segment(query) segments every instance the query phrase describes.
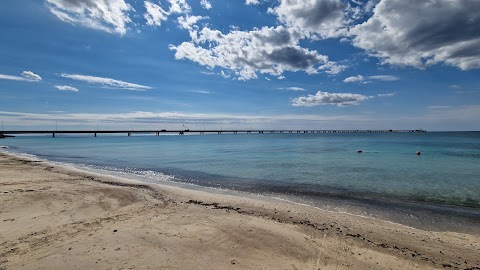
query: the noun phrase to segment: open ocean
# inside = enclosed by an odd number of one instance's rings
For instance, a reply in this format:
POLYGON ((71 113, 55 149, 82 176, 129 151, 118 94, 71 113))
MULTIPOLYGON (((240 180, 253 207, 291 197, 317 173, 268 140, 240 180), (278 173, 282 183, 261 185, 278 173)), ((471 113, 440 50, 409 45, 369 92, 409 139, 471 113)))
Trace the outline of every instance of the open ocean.
POLYGON ((96 170, 148 182, 173 181, 218 189, 245 192, 294 201, 329 210, 384 219, 411 226, 439 230, 480 231, 480 132, 428 132, 424 133, 287 134, 262 134, 167 136, 100 136, 96 138, 92 136, 75 137, 58 134, 56 138, 23 136, 0 140, 0 145, 8 146, 7 151, 34 155, 41 158, 91 170, 96 170), (415 155, 417 150, 423 153, 419 156, 415 155), (356 153, 361 149, 363 153, 356 153))

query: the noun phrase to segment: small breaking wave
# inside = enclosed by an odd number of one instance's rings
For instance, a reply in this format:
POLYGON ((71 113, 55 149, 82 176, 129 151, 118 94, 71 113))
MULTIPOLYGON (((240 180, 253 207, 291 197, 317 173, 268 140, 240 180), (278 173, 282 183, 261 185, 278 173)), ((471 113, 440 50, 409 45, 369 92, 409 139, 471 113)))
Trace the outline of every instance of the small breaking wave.
POLYGON ((149 170, 142 170, 134 168, 128 167, 123 168, 111 166, 91 165, 92 164, 76 163, 75 164, 69 163, 61 163, 62 165, 75 167, 76 168, 91 171, 91 170, 100 172, 103 174, 110 175, 113 173, 114 176, 128 176, 141 177, 142 179, 146 179, 151 180, 148 182, 158 182, 164 181, 171 182, 175 180, 175 176, 162 173, 157 171, 149 170))

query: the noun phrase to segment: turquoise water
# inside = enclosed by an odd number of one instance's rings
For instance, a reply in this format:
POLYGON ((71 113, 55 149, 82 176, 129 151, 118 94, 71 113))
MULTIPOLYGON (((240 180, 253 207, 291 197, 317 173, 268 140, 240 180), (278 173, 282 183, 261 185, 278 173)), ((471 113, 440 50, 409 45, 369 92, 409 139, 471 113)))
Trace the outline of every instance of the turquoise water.
POLYGON ((147 181, 155 181, 163 176, 171 176, 169 180, 192 183, 202 186, 216 187, 278 196, 319 206, 335 205, 336 209, 372 214, 394 219, 405 219, 388 213, 392 209, 416 220, 426 213, 439 216, 438 220, 450 220, 451 216, 457 217, 457 221, 480 224, 480 132, 429 132, 425 133, 331 134, 266 134, 171 136, 144 136, 60 137, 22 137, 0 140, 0 145, 9 146, 11 151, 33 154, 51 160, 85 165, 108 170, 125 172, 145 176, 147 181), (415 155, 417 150, 423 153, 419 156, 415 155), (362 154, 356 153, 359 149, 363 150, 362 154))

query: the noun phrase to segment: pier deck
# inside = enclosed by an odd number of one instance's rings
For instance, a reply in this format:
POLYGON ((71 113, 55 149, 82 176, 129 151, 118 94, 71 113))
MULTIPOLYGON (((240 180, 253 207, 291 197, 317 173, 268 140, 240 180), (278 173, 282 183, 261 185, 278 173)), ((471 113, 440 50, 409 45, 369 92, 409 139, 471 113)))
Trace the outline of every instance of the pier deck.
POLYGON ((153 134, 157 136, 164 134, 177 134, 181 135, 190 134, 300 134, 323 133, 398 133, 421 132, 427 132, 424 130, 308 130, 300 129, 290 130, 268 129, 242 130, 168 130, 163 129, 161 130, 14 130, 0 131, 0 138, 9 137, 13 135, 30 134, 52 134, 52 138, 57 134, 91 134, 96 137, 99 134, 125 134, 128 136, 135 134, 153 134))

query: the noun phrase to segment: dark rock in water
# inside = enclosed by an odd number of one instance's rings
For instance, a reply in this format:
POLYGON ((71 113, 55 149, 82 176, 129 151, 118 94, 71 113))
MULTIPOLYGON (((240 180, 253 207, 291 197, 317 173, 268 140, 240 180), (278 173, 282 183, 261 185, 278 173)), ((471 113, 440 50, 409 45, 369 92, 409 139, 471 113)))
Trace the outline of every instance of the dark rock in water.
POLYGON ((416 155, 421 155, 421 153, 422 152, 418 151, 417 150, 416 155))
POLYGON ((363 151, 361 150, 357 150, 357 153, 363 153, 363 151))

